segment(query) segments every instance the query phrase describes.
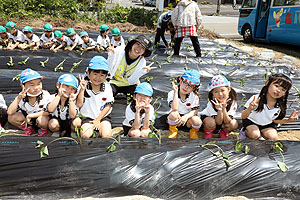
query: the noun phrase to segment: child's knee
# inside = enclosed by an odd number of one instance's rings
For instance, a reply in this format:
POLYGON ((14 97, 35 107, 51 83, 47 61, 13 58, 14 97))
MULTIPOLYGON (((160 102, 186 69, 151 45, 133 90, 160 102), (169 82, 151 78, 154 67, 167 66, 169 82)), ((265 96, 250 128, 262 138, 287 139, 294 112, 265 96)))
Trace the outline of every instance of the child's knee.
POLYGON ((93 125, 91 124, 86 123, 84 124, 83 124, 81 128, 82 128, 80 132, 81 137, 84 138, 90 138, 93 134, 93 125))
POLYGON ((204 126, 205 129, 210 130, 216 128, 216 123, 214 118, 210 117, 206 117, 203 122, 204 126))
POLYGON ((171 112, 168 117, 168 119, 173 120, 171 121, 175 121, 179 119, 180 117, 179 113, 177 112, 171 112))
POLYGON ((39 127, 42 128, 47 128, 48 127, 49 117, 47 116, 41 116, 37 118, 36 121, 39 127))
POLYGON ((75 128, 80 128, 81 126, 81 119, 79 118, 75 118, 72 122, 72 129, 75 130, 75 128))
POLYGON ((48 128, 53 132, 56 132, 60 130, 60 126, 58 120, 54 119, 51 119, 48 124, 48 128))
POLYGON ((246 135, 251 139, 258 139, 261 135, 260 130, 259 129, 255 129, 249 128, 247 127, 245 131, 246 135))
POLYGON ((141 135, 141 131, 138 129, 130 129, 130 131, 128 133, 129 136, 132 137, 140 137, 141 135))
POLYGON ((25 119, 24 115, 21 113, 14 113, 16 114, 8 115, 8 122, 14 125, 19 124, 17 125, 21 125, 21 124, 25 119))
POLYGON ((200 126, 202 123, 201 119, 199 119, 201 118, 197 116, 193 116, 191 119, 192 121, 192 125, 196 126, 200 126))
POLYGON ((148 137, 149 133, 152 132, 149 128, 147 129, 142 129, 140 133, 140 136, 143 137, 148 137))

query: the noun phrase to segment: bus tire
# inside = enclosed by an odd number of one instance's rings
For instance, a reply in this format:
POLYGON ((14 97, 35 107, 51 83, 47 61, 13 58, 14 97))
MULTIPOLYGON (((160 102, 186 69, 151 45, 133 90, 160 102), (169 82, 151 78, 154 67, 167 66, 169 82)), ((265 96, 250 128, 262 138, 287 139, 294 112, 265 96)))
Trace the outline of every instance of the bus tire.
POLYGON ((252 34, 251 26, 250 25, 246 25, 244 28, 242 33, 244 42, 247 43, 249 43, 253 41, 252 34))

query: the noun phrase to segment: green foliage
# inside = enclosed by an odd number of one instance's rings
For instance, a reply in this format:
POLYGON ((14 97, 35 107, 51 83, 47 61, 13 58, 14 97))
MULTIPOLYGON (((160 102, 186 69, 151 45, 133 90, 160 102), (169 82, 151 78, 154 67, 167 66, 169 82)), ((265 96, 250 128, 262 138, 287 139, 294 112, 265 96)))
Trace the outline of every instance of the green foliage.
POLYGON ((14 66, 13 59, 10 55, 9 63, 8 61, 7 66, 9 67, 13 67, 14 66))
POLYGON ((27 60, 28 62, 29 57, 28 57, 24 60, 17 63, 20 65, 26 65, 27 60))
POLYGON ((281 171, 284 172, 288 171, 288 168, 286 164, 285 163, 285 159, 283 153, 283 148, 282 150, 283 146, 282 143, 278 142, 275 142, 273 146, 273 150, 278 151, 280 154, 282 158, 282 163, 281 161, 277 161, 277 164, 281 171))
POLYGON ((41 68, 42 66, 44 69, 45 65, 45 63, 46 65, 49 60, 49 57, 46 57, 48 58, 44 61, 40 61, 41 68))
POLYGON ((250 149, 251 148, 247 145, 243 144, 241 138, 240 140, 238 136, 239 134, 238 132, 234 132, 234 134, 237 138, 237 141, 235 147, 235 151, 238 152, 243 151, 244 148, 244 153, 247 154, 249 153, 250 149))

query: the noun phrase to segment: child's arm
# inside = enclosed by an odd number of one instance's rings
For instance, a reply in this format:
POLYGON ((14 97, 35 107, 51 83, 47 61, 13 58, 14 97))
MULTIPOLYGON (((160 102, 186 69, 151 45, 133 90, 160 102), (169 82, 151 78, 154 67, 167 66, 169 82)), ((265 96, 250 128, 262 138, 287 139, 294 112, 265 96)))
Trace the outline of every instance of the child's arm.
POLYGON ((69 116, 71 119, 75 119, 77 114, 77 111, 76 106, 74 102, 76 100, 78 93, 74 93, 76 94, 71 94, 69 98, 69 116))
POLYGON ((59 47, 54 48, 54 50, 58 50, 64 47, 66 43, 64 41, 63 43, 58 46, 59 47))
POLYGON ((172 88, 174 92, 173 100, 171 104, 171 107, 173 112, 178 111, 178 87, 173 81, 172 83, 172 88))
POLYGON ((255 95, 254 97, 251 103, 250 103, 248 108, 244 109, 241 113, 241 118, 244 119, 245 119, 250 115, 251 111, 257 108, 259 100, 260 100, 260 96, 256 101, 255 99, 255 95))
POLYGON ((145 112, 145 116, 143 124, 143 129, 149 129, 150 123, 150 119, 151 121, 150 116, 150 105, 144 107, 145 112))
POLYGON ((79 75, 80 85, 80 90, 77 97, 76 104, 77 107, 80 108, 83 106, 84 100, 84 93, 86 89, 87 85, 87 81, 83 79, 85 78, 79 75))
POLYGON ((69 51, 71 51, 79 44, 77 43, 78 42, 74 43, 74 45, 69 48, 69 51))
POLYGON ((8 50, 12 50, 19 46, 20 42, 18 40, 14 45, 13 43, 11 40, 11 44, 10 42, 7 48, 8 50))
POLYGON ((111 108, 111 104, 106 104, 105 108, 102 110, 98 117, 94 120, 93 119, 94 128, 97 128, 95 129, 100 130, 100 123, 102 122, 100 122, 104 116, 108 113, 111 108))
POLYGON ((198 111, 199 110, 193 110, 188 113, 182 116, 177 125, 179 126, 184 125, 185 125, 188 120, 189 119, 194 116, 197 115, 198 111))
POLYGON ((278 124, 283 124, 291 122, 297 121, 299 118, 297 114, 300 113, 300 111, 296 111, 295 108, 289 118, 284 118, 280 120, 274 120, 272 121, 278 124))
POLYGON ((27 93, 29 89, 30 88, 26 89, 25 88, 22 84, 22 90, 15 99, 10 105, 7 110, 7 114, 10 115, 11 115, 17 112, 19 102, 26 97, 26 93, 27 93))
POLYGON ((136 102, 137 105, 135 107, 136 109, 134 122, 132 124, 132 129, 135 129, 136 130, 140 128, 140 112, 142 107, 136 102))
POLYGON ((28 114, 26 117, 25 122, 26 126, 27 124, 31 124, 31 119, 33 118, 37 118, 41 116, 48 116, 49 114, 49 112, 45 111, 41 110, 43 111, 41 111, 34 113, 28 114))

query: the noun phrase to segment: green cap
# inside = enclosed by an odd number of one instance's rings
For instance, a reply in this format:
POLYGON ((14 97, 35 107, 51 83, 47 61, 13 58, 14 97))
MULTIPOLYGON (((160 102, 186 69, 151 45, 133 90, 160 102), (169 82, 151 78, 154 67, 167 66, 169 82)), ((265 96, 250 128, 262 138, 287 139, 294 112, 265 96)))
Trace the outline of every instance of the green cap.
POLYGON ((71 36, 76 34, 75 30, 72 28, 68 28, 66 33, 67 33, 68 36, 71 36))
POLYGON ((0 27, 0 33, 6 33, 7 31, 5 27, 1 26, 0 27))
POLYGON ((112 35, 120 35, 120 29, 116 27, 113 29, 112 30, 112 35))
POLYGON ((62 37, 62 32, 57 30, 54 32, 54 37, 57 39, 61 37, 62 37))
POLYGON ((99 29, 101 30, 99 31, 105 31, 109 29, 109 26, 105 25, 107 24, 102 24, 99 29))
POLYGON ((53 28, 51 24, 45 24, 44 27, 44 31, 53 31, 53 28))
POLYGON ((88 33, 86 31, 82 31, 80 34, 80 37, 88 36, 88 33))
POLYGON ((11 29, 16 28, 16 24, 15 23, 10 21, 11 22, 7 22, 5 26, 6 28, 11 29))
POLYGON ((30 26, 26 26, 23 28, 23 32, 33 32, 33 30, 30 26))

